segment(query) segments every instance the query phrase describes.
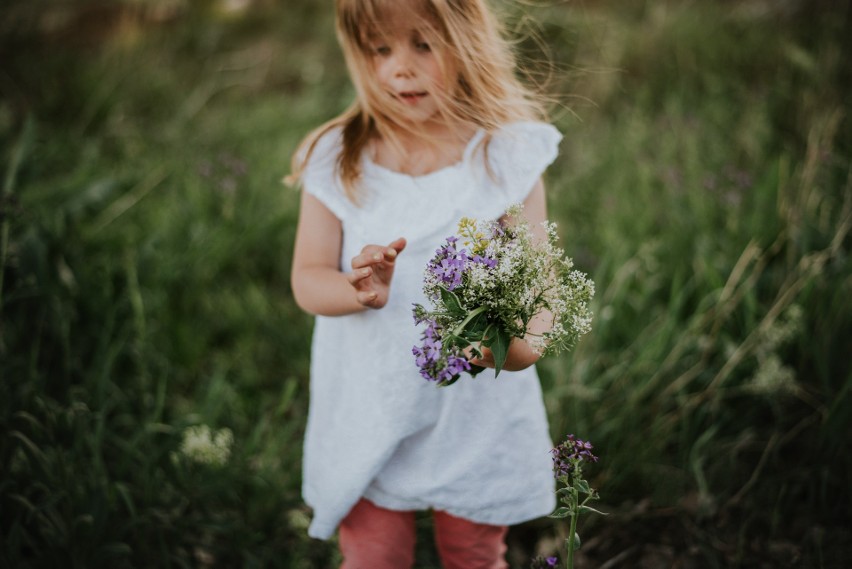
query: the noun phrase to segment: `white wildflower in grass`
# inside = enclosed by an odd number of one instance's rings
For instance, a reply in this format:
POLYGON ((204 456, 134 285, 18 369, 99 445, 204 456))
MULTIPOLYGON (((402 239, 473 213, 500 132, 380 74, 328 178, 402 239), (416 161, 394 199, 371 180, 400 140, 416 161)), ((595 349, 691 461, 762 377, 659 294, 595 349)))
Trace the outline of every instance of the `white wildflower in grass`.
POLYGON ((794 370, 788 366, 784 365, 780 357, 776 353, 771 353, 760 361, 759 365, 755 373, 746 385, 747 390, 757 394, 770 395, 788 393, 786 394, 795 393, 796 389, 796 376, 794 370))
POLYGON ((778 350, 802 332, 803 310, 799 305, 793 304, 786 309, 777 320, 773 322, 759 334, 755 353, 758 363, 755 373, 746 384, 746 389, 752 393, 764 395, 792 394, 797 391, 796 373, 791 367, 784 365, 782 359, 778 354, 778 350))
POLYGON ((537 239, 528 225, 520 221, 522 205, 515 205, 506 212, 515 223, 505 226, 496 221, 482 222, 467 218, 460 220, 457 236, 448 237, 428 264, 424 274, 424 292, 431 301, 430 308, 417 304, 414 308, 415 322, 428 325, 422 336, 423 343, 412 350, 423 377, 442 386, 453 384, 464 371, 474 375, 483 369, 469 363, 465 355, 466 348, 481 357, 480 345, 493 351, 496 373, 502 369, 512 338, 523 338, 542 355, 555 353, 572 347, 581 336, 590 330, 592 315, 587 306, 594 293, 594 283, 583 273, 573 269, 573 263, 557 245, 556 224, 543 222, 545 239, 537 239), (531 335, 527 328, 534 317, 546 317, 551 323, 550 329, 538 336, 531 335))
POLYGON ((233 442, 233 435, 231 430, 226 428, 211 432, 210 426, 205 425, 188 426, 184 431, 179 451, 180 456, 192 462, 217 466, 223 466, 228 460, 233 442))

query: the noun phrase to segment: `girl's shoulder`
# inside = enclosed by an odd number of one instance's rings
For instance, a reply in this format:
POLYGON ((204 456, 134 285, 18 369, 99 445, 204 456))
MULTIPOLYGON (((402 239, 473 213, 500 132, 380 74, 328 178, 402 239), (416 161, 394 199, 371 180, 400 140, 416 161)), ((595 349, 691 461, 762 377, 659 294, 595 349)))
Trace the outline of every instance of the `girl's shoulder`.
POLYGON ((510 158, 520 153, 523 158, 541 152, 548 154, 558 151, 558 146, 563 136, 552 124, 535 121, 517 121, 502 125, 490 134, 489 149, 504 154, 501 158, 510 158))
POLYGON ((335 186, 334 181, 337 177, 339 160, 343 147, 343 126, 333 125, 320 128, 308 135, 299 148, 297 156, 298 161, 301 165, 301 185, 306 188, 311 186, 326 187, 335 186))
POLYGON ((299 160, 303 162, 305 175, 311 172, 333 172, 339 156, 342 150, 342 138, 343 126, 336 125, 317 130, 306 138, 299 151, 299 160))
POLYGON ((484 156, 489 170, 498 184, 508 186, 526 185, 533 183, 556 158, 562 135, 553 125, 544 122, 520 121, 504 124, 491 133, 484 149, 484 156))
POLYGON ((331 211, 339 218, 343 219, 351 208, 351 204, 345 196, 345 192, 339 176, 338 165, 343 143, 341 126, 332 126, 324 129, 319 129, 307 137, 298 152, 298 160, 302 164, 300 180, 300 184, 303 190, 317 198, 331 211))

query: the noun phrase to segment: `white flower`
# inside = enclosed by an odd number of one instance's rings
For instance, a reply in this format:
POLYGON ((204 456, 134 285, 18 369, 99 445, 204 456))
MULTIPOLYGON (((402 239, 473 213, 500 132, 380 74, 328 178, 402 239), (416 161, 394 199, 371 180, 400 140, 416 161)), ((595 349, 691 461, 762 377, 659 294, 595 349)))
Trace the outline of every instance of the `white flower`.
POLYGON ((234 438, 231 430, 226 428, 213 432, 208 425, 197 425, 184 428, 180 451, 180 455, 193 462, 217 466, 225 465, 229 457, 234 438))

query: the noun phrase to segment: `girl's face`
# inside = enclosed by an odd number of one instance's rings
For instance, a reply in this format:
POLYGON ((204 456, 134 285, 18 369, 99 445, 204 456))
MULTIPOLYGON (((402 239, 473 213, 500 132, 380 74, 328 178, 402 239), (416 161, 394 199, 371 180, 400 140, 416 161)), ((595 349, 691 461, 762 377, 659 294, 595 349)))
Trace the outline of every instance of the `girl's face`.
POLYGON ((436 49, 423 32, 414 27, 401 16, 390 22, 387 31, 381 35, 369 39, 370 57, 374 75, 379 87, 399 104, 398 110, 404 118, 416 124, 421 124, 436 120, 439 116, 440 100, 449 97, 447 86, 448 69, 436 49))

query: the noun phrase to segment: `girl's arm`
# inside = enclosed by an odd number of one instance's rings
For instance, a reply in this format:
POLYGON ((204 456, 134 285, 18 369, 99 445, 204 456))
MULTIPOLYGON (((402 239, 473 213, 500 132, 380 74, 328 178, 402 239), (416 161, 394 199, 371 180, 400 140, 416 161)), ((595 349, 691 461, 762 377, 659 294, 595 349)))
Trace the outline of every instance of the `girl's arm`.
MULTIPOLYGON (((536 239, 543 239, 547 238, 541 223, 547 219, 547 213, 545 193, 542 180, 538 180, 532 190, 523 203, 524 207, 522 212, 524 219, 531 229, 536 239)), ((502 369, 509 371, 517 371, 528 367, 536 363, 540 356, 524 339, 514 338, 510 344, 506 360, 502 369)), ((527 329, 530 335, 539 336, 550 329, 552 325, 552 320, 547 313, 541 313, 532 318, 527 329)), ((472 358, 470 362, 475 365, 494 368, 493 355, 489 349, 482 347, 483 359, 472 358)))
POLYGON ((405 240, 400 238, 387 246, 367 245, 351 262, 351 272, 343 272, 339 266, 342 243, 342 227, 338 218, 315 197, 303 191, 294 249, 291 277, 291 285, 296 302, 305 311, 315 315, 336 316, 355 313, 370 308, 382 308, 387 302, 396 256, 405 248, 405 240))

